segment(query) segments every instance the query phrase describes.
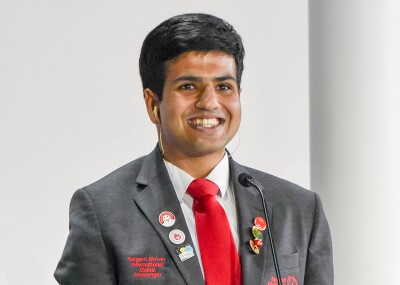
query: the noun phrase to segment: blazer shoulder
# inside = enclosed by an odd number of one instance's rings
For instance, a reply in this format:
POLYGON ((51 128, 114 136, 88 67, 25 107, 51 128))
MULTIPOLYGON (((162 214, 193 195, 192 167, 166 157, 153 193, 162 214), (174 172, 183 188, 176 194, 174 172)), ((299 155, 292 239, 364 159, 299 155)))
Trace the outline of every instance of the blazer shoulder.
POLYGON ((253 177, 264 189, 267 196, 273 199, 277 202, 284 202, 286 203, 290 201, 296 202, 297 201, 307 201, 311 203, 315 202, 316 197, 316 193, 313 192, 305 188, 294 183, 289 181, 250 167, 245 167, 246 169, 253 177))
POLYGON ((132 189, 132 185, 136 184, 136 179, 139 173, 144 161, 147 156, 142 156, 122 166, 100 179, 82 188, 91 196, 94 194, 98 195, 102 192, 118 192, 125 189, 126 190, 132 189))

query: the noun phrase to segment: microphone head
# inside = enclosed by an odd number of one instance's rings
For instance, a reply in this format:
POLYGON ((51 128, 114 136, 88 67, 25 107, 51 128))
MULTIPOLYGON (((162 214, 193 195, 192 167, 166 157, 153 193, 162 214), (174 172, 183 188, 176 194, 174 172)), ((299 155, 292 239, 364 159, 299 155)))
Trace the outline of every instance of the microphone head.
POLYGON ((252 176, 247 173, 241 173, 238 177, 238 181, 241 185, 245 187, 249 187, 251 186, 254 179, 253 180, 252 176))

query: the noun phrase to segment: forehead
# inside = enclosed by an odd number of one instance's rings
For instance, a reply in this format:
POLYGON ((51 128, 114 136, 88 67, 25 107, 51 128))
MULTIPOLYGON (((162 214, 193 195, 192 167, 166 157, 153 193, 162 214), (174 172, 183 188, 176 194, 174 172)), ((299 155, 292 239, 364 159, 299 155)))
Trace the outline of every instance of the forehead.
POLYGON ((190 51, 182 54, 172 60, 166 62, 166 77, 179 76, 183 74, 188 75, 207 75, 230 76, 236 78, 236 64, 234 58, 230 55, 224 52, 220 51, 210 51, 206 52, 200 51, 190 51))

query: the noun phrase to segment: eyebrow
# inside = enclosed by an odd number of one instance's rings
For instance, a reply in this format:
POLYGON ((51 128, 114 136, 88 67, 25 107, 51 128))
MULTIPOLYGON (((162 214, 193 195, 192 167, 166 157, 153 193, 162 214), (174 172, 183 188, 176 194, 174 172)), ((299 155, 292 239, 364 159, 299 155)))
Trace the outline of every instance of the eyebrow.
MULTIPOLYGON (((176 83, 182 81, 191 81, 198 82, 202 80, 202 78, 201 77, 191 76, 181 76, 172 81, 174 82, 172 83, 176 83)), ((213 78, 213 80, 219 82, 221 81, 232 80, 236 82, 236 78, 235 78, 232 76, 219 76, 221 77, 217 77, 213 78)))

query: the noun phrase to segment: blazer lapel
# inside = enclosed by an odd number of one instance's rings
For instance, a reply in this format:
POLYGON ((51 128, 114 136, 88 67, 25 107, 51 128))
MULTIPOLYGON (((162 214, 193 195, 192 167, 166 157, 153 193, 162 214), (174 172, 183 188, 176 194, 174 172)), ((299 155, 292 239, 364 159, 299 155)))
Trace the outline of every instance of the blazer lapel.
MULTIPOLYGON (((263 280, 265 271, 268 267, 272 265, 272 256, 270 252, 270 245, 266 231, 263 231, 263 246, 259 248, 261 253, 256 254, 250 249, 249 241, 254 239, 251 230, 254 225, 254 219, 259 216, 264 218, 264 214, 260 195, 256 189, 243 187, 238 181, 238 176, 243 172, 248 173, 248 171, 242 166, 230 159, 230 167, 232 184, 235 195, 238 221, 238 229, 240 237, 240 255, 242 266, 243 284, 245 285, 249 284, 253 285, 258 284, 266 284, 267 280, 263 280)), ((266 197, 268 213, 271 225, 269 225, 272 231, 272 206, 266 197)))
POLYGON ((204 284, 203 276, 201 271, 199 262, 196 251, 194 256, 182 262, 175 250, 180 246, 173 243, 169 240, 169 233, 174 229, 178 229, 184 232, 185 236, 185 240, 181 245, 190 244, 195 251, 193 244, 182 210, 164 163, 157 147, 154 151, 145 158, 142 168, 137 178, 136 182, 140 184, 143 189, 134 195, 134 201, 139 206, 162 240, 178 269, 188 284, 204 284), (159 221, 159 214, 165 211, 172 212, 175 216, 176 220, 174 225, 170 228, 162 226, 159 221))

